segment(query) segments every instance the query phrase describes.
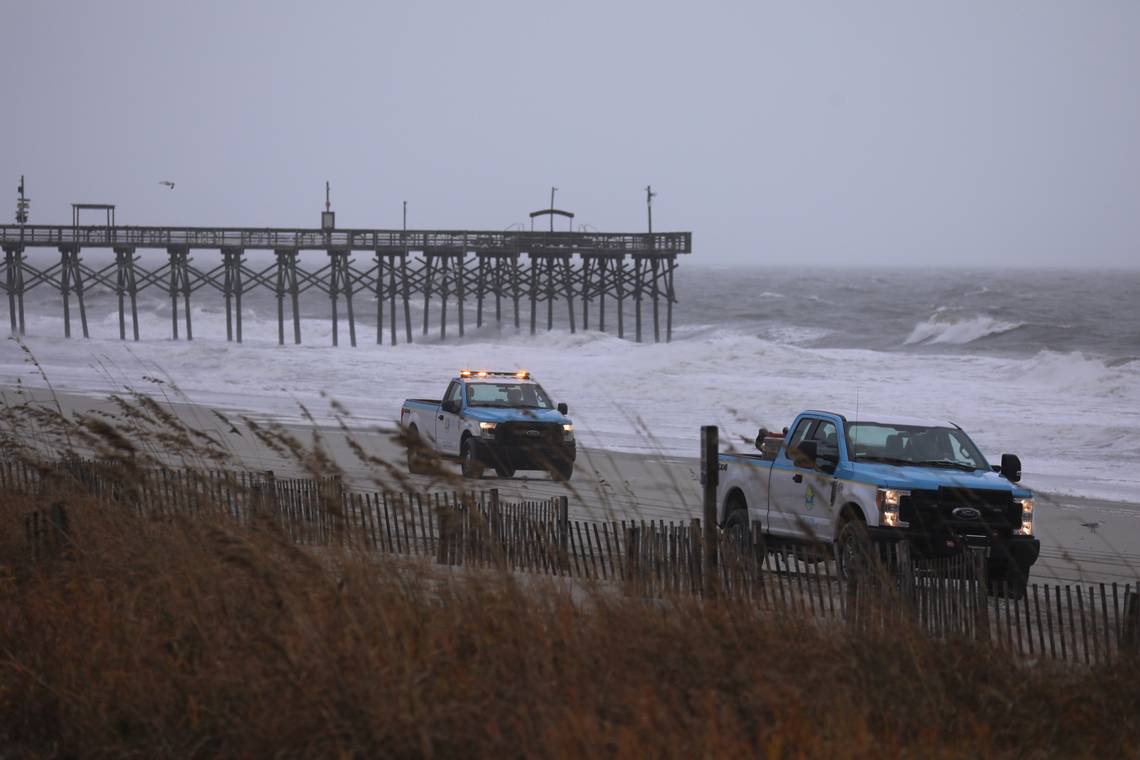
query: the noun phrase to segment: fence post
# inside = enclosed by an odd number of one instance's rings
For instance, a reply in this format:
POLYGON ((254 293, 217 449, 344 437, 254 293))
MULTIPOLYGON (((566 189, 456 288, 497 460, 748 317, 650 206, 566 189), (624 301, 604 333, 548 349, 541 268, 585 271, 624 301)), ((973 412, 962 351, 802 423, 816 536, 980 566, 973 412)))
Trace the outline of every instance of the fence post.
POLYGON ((568 548, 569 531, 568 508, 568 497, 564 495, 557 497, 557 533, 560 563, 563 569, 568 572, 570 566, 568 548))
POLYGON ((988 612, 988 597, 987 558, 985 549, 970 550, 970 557, 971 579, 974 592, 975 638, 979 641, 990 641, 990 630, 988 612))
POLYGON ((865 567, 862 561, 849 562, 847 566, 847 576, 844 586, 846 619, 849 627, 854 630, 860 626, 860 601, 865 601, 865 567), (861 585, 864 586, 864 594, 859 594, 861 585))
POLYGON ((626 567, 626 577, 632 588, 640 590, 641 585, 639 527, 631 525, 625 529, 626 567))
POLYGON ((63 556, 70 556, 72 547, 69 518, 67 513, 65 503, 56 501, 50 506, 50 522, 52 529, 52 539, 62 550, 63 556))
POLYGON ((905 540, 895 543, 895 552, 896 572, 901 596, 908 608, 908 613, 913 611, 916 594, 915 589, 915 580, 909 541, 905 540))
POLYGON ((1125 587, 1125 594, 1123 610, 1121 650, 1133 655, 1140 654, 1140 583, 1125 587))
POLYGON ((442 507, 437 510, 437 518, 436 523, 438 530, 437 552, 436 561, 437 564, 448 564, 449 555, 450 531, 451 518, 450 511, 447 507, 442 507))
POLYGON ((264 506, 273 513, 276 513, 278 504, 276 480, 274 471, 267 469, 264 473, 265 481, 264 492, 265 502, 264 506))
POLYGON ((712 599, 716 596, 717 566, 717 509, 716 496, 718 481, 718 459, 719 439, 718 428, 714 424, 701 427, 701 472, 700 479, 703 490, 704 551, 703 556, 703 590, 705 599, 712 599))

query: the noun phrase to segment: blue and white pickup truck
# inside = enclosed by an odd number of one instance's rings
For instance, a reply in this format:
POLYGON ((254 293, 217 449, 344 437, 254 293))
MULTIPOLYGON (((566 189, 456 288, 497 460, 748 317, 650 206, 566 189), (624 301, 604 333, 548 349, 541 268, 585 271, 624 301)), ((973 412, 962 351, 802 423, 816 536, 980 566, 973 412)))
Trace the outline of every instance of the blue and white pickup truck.
POLYGON ((555 405, 542 387, 525 371, 494 372, 485 370, 462 370, 449 383, 442 399, 408 399, 402 405, 400 423, 412 441, 418 439, 418 445, 408 446, 408 470, 414 474, 430 470, 430 454, 425 457, 425 449, 441 458, 460 460, 464 477, 480 478, 487 466, 494 468, 499 477, 512 477, 516 470, 545 470, 555 479, 569 480, 572 476, 576 453, 573 423, 567 416, 567 404, 555 405))
POLYGON ((753 521, 758 521, 767 542, 802 542, 834 544, 839 570, 845 576, 854 558, 872 543, 907 540, 918 557, 947 556, 970 546, 987 548, 989 581, 995 585, 1006 582, 1012 593, 1023 594, 1031 566, 1039 556, 1040 545, 1033 532, 1034 494, 1019 485, 1022 465, 1015 455, 1003 454, 1001 466, 991 466, 965 432, 952 422, 880 416, 855 420, 837 413, 811 410, 800 413, 781 438, 761 430, 756 442, 759 454, 720 453, 719 457, 718 518, 726 531, 744 533, 753 521))

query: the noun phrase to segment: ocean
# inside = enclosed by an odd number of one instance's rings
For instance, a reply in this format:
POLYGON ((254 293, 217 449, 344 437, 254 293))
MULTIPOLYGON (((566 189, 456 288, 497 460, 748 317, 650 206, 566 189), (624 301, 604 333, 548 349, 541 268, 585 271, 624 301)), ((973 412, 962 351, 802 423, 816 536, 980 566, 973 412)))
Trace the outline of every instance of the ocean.
MULTIPOLYGON (((466 338, 458 340, 452 301, 448 340, 438 338, 438 302, 433 307, 430 336, 422 338, 422 302, 413 306, 414 344, 391 346, 375 344, 375 302, 363 293, 356 298, 359 348, 348 348, 347 326, 341 323, 340 348, 331 347, 327 299, 312 290, 302 296, 303 346, 277 346, 276 300, 266 292, 245 298, 245 344, 228 344, 220 295, 194 294, 194 342, 170 340, 170 302, 150 292, 143 297, 142 342, 119 343, 114 294, 94 291, 87 297, 92 340, 64 340, 59 296, 39 289, 29 296, 27 346, 57 389, 90 393, 153 388, 143 377, 163 376, 191 400, 265 416, 299 418, 302 403, 320 418, 332 415, 329 398, 348 406, 356 425, 392 425, 404 397, 437 396, 458 368, 529 369, 557 400, 569 403, 581 445, 669 456, 697 456, 700 425, 719 424, 726 445, 746 447, 759 426, 782 428, 802 408, 827 408, 867 418, 886 413, 949 419, 963 426, 992 460, 1009 451, 1022 457, 1027 484, 1053 491, 1136 502, 1140 479, 1140 271, 895 270, 704 267, 683 260, 679 271, 672 343, 637 343, 616 338, 614 304, 607 303, 608 335, 594 330, 569 333, 564 304, 557 304, 555 330, 545 332, 545 307, 539 307, 539 334, 528 335, 529 303, 523 302, 523 332, 491 322, 475 330, 474 303, 468 303, 466 338)), ((14 340, 0 343, 0 386, 44 384, 14 340)), ((651 310, 643 311, 645 335, 652 339, 651 310)), ((632 307, 627 302, 626 335, 632 335, 632 307)), ((591 306, 591 327, 596 329, 597 303, 591 306)))

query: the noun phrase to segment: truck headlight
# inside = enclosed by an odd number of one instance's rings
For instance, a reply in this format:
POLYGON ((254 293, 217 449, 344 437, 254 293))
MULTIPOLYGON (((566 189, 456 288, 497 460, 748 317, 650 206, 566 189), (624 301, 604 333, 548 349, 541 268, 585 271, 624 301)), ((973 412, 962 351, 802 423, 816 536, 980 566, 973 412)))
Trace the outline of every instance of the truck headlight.
POLYGON ((569 441, 574 440, 574 425, 571 423, 566 423, 562 425, 563 432, 563 436, 564 440, 569 441))
POLYGON ((494 422, 480 422, 479 424, 480 432, 483 437, 494 437, 494 432, 498 424, 494 422))
POLYGON ((910 492, 905 490, 878 488, 876 499, 879 512, 880 524, 885 527, 897 527, 901 528, 908 527, 909 523, 901 520, 900 515, 901 499, 905 496, 909 496, 910 492))
POLYGON ((1016 533, 1019 535, 1029 536, 1033 535, 1033 526, 1034 498, 1016 498, 1014 501, 1021 507, 1021 524, 1016 533))

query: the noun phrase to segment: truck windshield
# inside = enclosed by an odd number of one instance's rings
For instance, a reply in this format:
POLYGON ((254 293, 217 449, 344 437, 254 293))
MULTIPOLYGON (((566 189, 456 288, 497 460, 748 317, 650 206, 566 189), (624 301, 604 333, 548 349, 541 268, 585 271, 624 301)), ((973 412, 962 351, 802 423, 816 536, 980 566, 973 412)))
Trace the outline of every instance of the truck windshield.
POLYGON ((874 422, 847 422, 846 429, 848 447, 854 461, 875 461, 896 464, 909 464, 921 466, 954 468, 966 470, 989 469, 986 460, 970 439, 962 431, 955 428, 887 424, 874 422))
POLYGON ((509 383, 482 382, 467 384, 467 402, 469 406, 550 409, 555 408, 544 390, 536 383, 509 383))

